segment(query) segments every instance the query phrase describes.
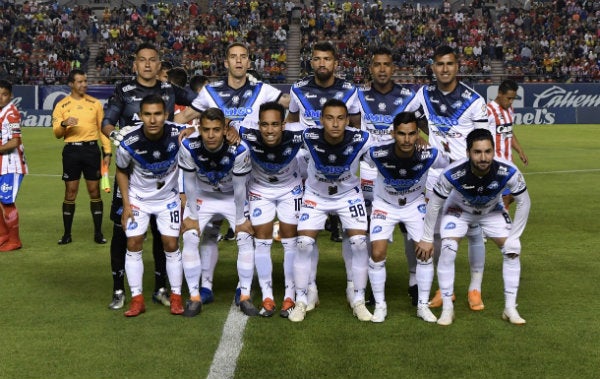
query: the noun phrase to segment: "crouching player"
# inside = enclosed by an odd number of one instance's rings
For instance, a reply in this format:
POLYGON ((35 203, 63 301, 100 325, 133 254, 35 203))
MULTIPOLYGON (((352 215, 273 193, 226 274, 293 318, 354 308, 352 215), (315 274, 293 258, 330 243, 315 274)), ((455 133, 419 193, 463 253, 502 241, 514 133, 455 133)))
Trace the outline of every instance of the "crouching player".
MULTIPOLYGON (((371 214, 370 236, 372 252, 369 262, 369 277, 375 300, 375 309, 371 322, 383 322, 387 315, 387 306, 385 301, 386 261, 388 242, 392 236, 396 225, 401 222, 405 225, 409 239, 418 242, 421 238, 426 205, 424 194, 428 169, 447 167, 448 159, 435 148, 419 150, 415 146, 419 138, 419 131, 415 114, 411 112, 402 112, 394 117, 392 135, 394 142, 371 148, 364 161, 377 168, 377 177, 375 183, 373 207, 371 214)), ((428 322, 434 322, 438 319, 429 310, 428 300, 434 274, 432 257, 425 260, 417 260, 416 275, 418 290, 417 316, 428 322)), ((411 242, 408 246, 414 246, 411 242)))
POLYGON ((275 304, 273 299, 271 247, 273 240, 273 222, 276 215, 279 221, 279 232, 284 253, 283 261, 285 288, 284 301, 279 315, 286 319, 294 305, 295 291, 293 276, 293 261, 296 251, 297 223, 303 192, 302 181, 296 157, 303 144, 302 137, 303 126, 299 123, 284 124, 285 110, 282 105, 275 102, 270 102, 260 105, 258 129, 251 125, 240 127, 240 136, 249 145, 252 162, 252 172, 248 187, 248 197, 250 209, 250 218, 255 234, 255 263, 263 298, 263 304, 259 314, 268 317, 275 313, 275 304))
POLYGON ((134 317, 146 311, 142 291, 144 268, 142 258, 143 242, 151 216, 155 215, 166 257, 166 269, 171 288, 170 310, 173 315, 183 314, 181 291, 183 273, 178 241, 180 226, 180 203, 178 187, 178 141, 179 133, 185 126, 166 121, 168 116, 164 100, 159 95, 148 95, 140 102, 140 118, 143 124, 135 127, 125 135, 118 148, 116 162, 116 178, 123 200, 122 224, 127 237, 127 249, 125 263, 125 269, 132 296, 132 300, 129 310, 125 312, 125 316, 134 317))
POLYGON ((494 158, 494 140, 488 129, 475 129, 467 135, 467 158, 454 163, 443 172, 434 188, 427 207, 424 231, 421 241, 417 245, 417 257, 421 259, 429 259, 433 252, 433 237, 436 220, 443 205, 443 213, 440 230, 442 244, 437 273, 443 301, 443 307, 441 315, 437 321, 438 325, 451 325, 454 319, 452 296, 454 290, 455 260, 460 239, 466 235, 469 224, 479 224, 486 235, 496 243, 503 253, 503 271, 505 306, 502 318, 513 324, 521 325, 527 322, 517 313, 516 302, 520 276, 520 237, 525 228, 530 208, 530 200, 522 174, 512 163, 494 158), (502 193, 505 188, 509 189, 517 204, 514 223, 503 206, 502 193))
POLYGON ((186 305, 184 316, 192 317, 201 312, 200 279, 202 275, 203 287, 211 291, 216 260, 213 254, 202 254, 202 259, 215 259, 211 262, 202 262, 198 249, 201 233, 204 233, 210 221, 226 218, 230 225, 235 225, 238 253, 237 266, 241 292, 240 310, 248 316, 258 316, 258 311, 251 302, 250 295, 254 265, 254 255, 253 228, 243 212, 246 199, 246 182, 251 169, 251 164, 247 145, 243 142, 236 146, 228 144, 225 138, 225 116, 219 108, 208 108, 200 115, 199 135, 195 134, 183 140, 178 164, 183 170, 187 202, 183 224, 183 269, 190 293, 190 300, 186 305))

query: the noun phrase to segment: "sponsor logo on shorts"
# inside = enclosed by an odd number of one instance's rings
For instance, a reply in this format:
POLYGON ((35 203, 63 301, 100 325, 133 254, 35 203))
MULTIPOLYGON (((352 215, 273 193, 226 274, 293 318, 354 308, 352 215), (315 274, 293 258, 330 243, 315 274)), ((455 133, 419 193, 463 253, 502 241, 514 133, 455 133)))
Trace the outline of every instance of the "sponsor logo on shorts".
POLYGON ((262 210, 259 208, 258 208, 254 210, 252 216, 253 217, 255 218, 261 216, 262 214, 262 210))
POLYGON ((304 200, 303 205, 304 209, 305 208, 315 209, 317 205, 317 203, 313 201, 309 200, 304 200))
POLYGON ((303 213, 302 215, 301 213, 301 217, 300 215, 299 221, 307 221, 309 219, 309 215, 307 213, 303 213))
POLYGON ((178 206, 177 202, 173 202, 167 205, 167 209, 171 210, 177 208, 178 208, 178 206))
POLYGON ((447 223, 444 227, 445 230, 452 230, 456 228, 456 224, 453 222, 449 222, 451 223, 447 223))
POLYGON ((297 195, 302 193, 302 186, 300 185, 298 185, 294 187, 291 192, 293 195, 297 195))
POLYGON ((424 214, 426 213, 426 204, 420 204, 419 206, 418 204, 418 209, 419 213, 424 214))
POLYGON ((371 214, 371 218, 372 220, 376 219, 385 220, 387 217, 387 212, 380 210, 374 210, 371 214))
POLYGON ((362 202, 362 199, 351 199, 353 200, 348 200, 348 204, 351 205, 353 205, 358 204, 362 202))
POLYGON ((371 235, 372 234, 376 234, 382 232, 382 227, 378 225, 376 226, 372 229, 371 235))
POLYGON ((133 230, 137 229, 138 225, 138 223, 134 221, 132 223, 131 221, 127 227, 128 230, 133 230))

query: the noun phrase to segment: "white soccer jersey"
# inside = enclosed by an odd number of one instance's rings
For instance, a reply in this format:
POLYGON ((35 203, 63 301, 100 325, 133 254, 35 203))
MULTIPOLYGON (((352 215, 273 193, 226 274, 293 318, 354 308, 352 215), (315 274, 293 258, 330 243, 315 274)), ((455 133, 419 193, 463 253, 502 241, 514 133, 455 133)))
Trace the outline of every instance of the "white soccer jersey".
MULTIPOLYGON (((243 141, 238 146, 223 144, 221 148, 215 152, 208 151, 204 146, 201 139, 197 134, 195 134, 183 140, 179 156, 179 165, 184 171, 195 172, 196 178, 195 189, 206 192, 212 192, 233 193, 233 182, 232 175, 245 175, 249 173, 251 169, 251 163, 247 145, 243 141)), ((186 184, 186 191, 192 190, 191 186, 186 184)))
POLYGON ((117 150, 116 163, 117 167, 130 173, 129 182, 129 196, 141 201, 154 202, 160 202, 178 196, 178 171, 177 167, 179 146, 178 140, 180 128, 185 128, 185 125, 166 122, 164 126, 165 130, 164 136, 158 141, 151 141, 146 138, 143 132, 143 125, 139 125, 126 135, 117 150))
POLYGON ((487 106, 490 130, 494 136, 496 156, 512 162, 512 149, 513 127, 514 111, 512 107, 505 109, 500 106, 496 101, 492 101, 487 106))
POLYGON ((305 130, 303 136, 309 155, 307 171, 306 192, 311 192, 320 196, 334 199, 341 198, 351 191, 359 192, 360 181, 356 173, 361 158, 373 144, 370 135, 366 132, 346 127, 344 141, 333 146, 324 141, 324 130, 320 128, 310 128, 305 130))
POLYGON ((482 97, 474 90, 460 81, 456 87, 451 93, 444 93, 438 89, 436 85, 428 85, 421 87, 417 93, 417 100, 420 105, 417 116, 426 117, 429 125, 429 144, 441 151, 446 151, 451 161, 459 160, 466 157, 466 137, 473 130, 477 128, 489 129, 486 103, 482 97))
POLYGON ((252 164, 251 178, 248 186, 249 192, 256 192, 267 198, 277 198, 297 188, 301 193, 302 181, 297 154, 303 144, 302 136, 303 126, 299 123, 286 123, 281 144, 274 147, 269 147, 264 144, 260 133, 257 129, 244 127, 240 128, 240 135, 249 147, 252 164))
POLYGON ((192 104, 191 107, 200 112, 212 107, 216 107, 222 110, 227 118, 233 121, 235 126, 239 127, 240 122, 245 120, 257 124, 259 115, 259 108, 261 104, 272 101, 278 101, 282 94, 281 91, 270 85, 262 82, 252 83, 247 80, 245 84, 238 89, 234 89, 228 86, 227 81, 220 81, 204 86, 192 104))
MULTIPOLYGON (((21 137, 21 117, 19 112, 15 105, 10 103, 0 110, 0 145, 5 145, 9 140, 21 137)), ((0 175, 4 175, 9 173, 28 174, 28 168, 25 159, 23 144, 21 143, 18 147, 5 154, 0 154, 0 175)))
POLYGON ((334 98, 342 101, 347 105, 349 115, 360 114, 360 107, 357 95, 357 87, 352 83, 336 78, 333 85, 329 87, 320 87, 315 83, 314 76, 310 76, 295 83, 290 90, 290 99, 289 112, 294 113, 298 113, 300 122, 305 128, 310 127, 320 126, 320 117, 322 107, 327 100, 334 98))

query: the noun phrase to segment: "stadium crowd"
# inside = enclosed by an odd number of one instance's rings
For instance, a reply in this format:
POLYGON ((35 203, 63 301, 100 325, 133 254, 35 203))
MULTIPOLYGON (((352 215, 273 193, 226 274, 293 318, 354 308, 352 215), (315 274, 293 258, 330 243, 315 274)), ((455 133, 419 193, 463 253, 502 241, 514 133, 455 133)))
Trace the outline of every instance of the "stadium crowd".
POLYGON ((108 4, 101 16, 97 16, 86 6, 26 1, 21 5, 2 0, 0 4, 0 78, 9 78, 17 84, 48 84, 63 82, 71 68, 95 69, 103 82, 113 82, 131 75, 132 53, 141 41, 150 41, 160 47, 163 58, 186 69, 190 75, 224 76, 223 52, 228 44, 235 41, 246 42, 250 47, 254 68, 265 82, 286 82, 287 42, 293 6, 301 7, 301 75, 310 74, 309 56, 315 41, 328 40, 340 51, 340 66, 336 75, 358 83, 368 80, 366 56, 375 46, 386 45, 392 49, 398 70, 395 74, 403 81, 425 81, 431 78, 430 57, 435 47, 443 43, 454 47, 459 53, 463 63, 461 75, 483 80, 489 78, 493 59, 502 61, 506 75, 520 81, 561 81, 584 82, 600 80, 599 58, 600 1, 557 0, 532 3, 527 0, 518 8, 498 7, 490 8, 481 0, 474 0, 453 9, 448 1, 402 4, 398 6, 384 5, 382 1, 332 1, 304 0, 301 4, 288 1, 263 2, 240 0, 211 0, 208 12, 202 12, 196 2, 142 4, 139 8, 126 3, 111 9, 108 4), (99 49, 94 61, 90 62, 90 41, 98 44, 99 49))

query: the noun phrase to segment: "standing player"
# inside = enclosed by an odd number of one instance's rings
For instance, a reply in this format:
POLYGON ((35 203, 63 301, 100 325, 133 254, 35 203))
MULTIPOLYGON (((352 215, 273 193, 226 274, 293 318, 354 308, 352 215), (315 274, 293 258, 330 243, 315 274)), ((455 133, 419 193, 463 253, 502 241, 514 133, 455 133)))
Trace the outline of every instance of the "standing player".
POLYGON ((273 300, 271 248, 273 240, 273 222, 276 215, 279 221, 279 232, 284 253, 284 270, 285 290, 284 299, 280 315, 286 318, 294 305, 295 291, 293 277, 293 261, 296 254, 296 245, 298 214, 302 200, 303 186, 296 156, 303 143, 302 138, 303 127, 299 123, 285 124, 285 109, 278 103, 270 102, 260 105, 258 129, 251 125, 240 129, 241 138, 249 145, 252 162, 252 172, 248 187, 248 197, 250 209, 250 218, 255 234, 255 263, 263 298, 263 304, 260 314, 264 316, 271 316, 275 311, 275 304, 273 300))
POLYGON ((417 245, 417 254, 420 259, 428 259, 432 256, 434 227, 440 211, 443 206, 441 226, 442 247, 438 265, 438 280, 443 295, 443 311, 437 322, 441 325, 451 325, 454 319, 454 311, 451 296, 454 290, 455 269, 454 264, 460 239, 466 235, 471 224, 476 223, 480 225, 487 236, 493 240, 501 250, 503 255, 503 273, 505 304, 502 318, 513 324, 522 325, 526 322, 517 311, 516 301, 520 277, 520 254, 521 250, 520 237, 526 225, 530 206, 530 200, 522 174, 512 163, 494 158, 494 145, 493 138, 489 130, 475 129, 467 135, 467 153, 468 157, 452 164, 441 175, 430 196, 426 212, 424 232, 421 240, 417 245), (514 222, 512 222, 502 203, 502 192, 506 187, 510 189, 517 203, 514 222))
MULTIPOLYGON (((417 93, 417 100, 420 105, 416 115, 427 119, 429 127, 425 132, 429 135, 429 144, 439 150, 447 153, 451 162, 465 158, 466 144, 465 139, 467 134, 477 128, 489 129, 486 104, 484 100, 478 93, 458 80, 459 64, 457 55, 451 47, 443 45, 434 50, 432 69, 436 79, 435 84, 422 86, 417 93)), ((467 236, 469 243, 469 258, 471 273, 471 282, 469 287, 468 298, 470 308, 475 311, 480 311, 484 309, 484 305, 481 299, 481 286, 483 275, 485 259, 485 248, 481 228, 476 224, 471 224, 467 236)), ((428 175, 427 191, 430 192, 440 173, 440 169, 432 169, 428 175)), ((439 290, 430 302, 430 307, 438 307, 443 304, 439 290)), ((440 249, 436 246, 436 258, 440 249)), ((448 295, 454 298, 454 294, 448 295)))
POLYGON ((84 71, 76 69, 69 73, 67 80, 71 93, 57 103, 53 111, 52 118, 53 132, 56 138, 64 138, 65 145, 62 153, 63 173, 62 177, 65 184, 65 193, 62 207, 64 234, 57 244, 62 245, 72 242, 71 232, 75 209, 75 201, 77 196, 81 174, 83 173, 90 199, 90 208, 94 225, 94 241, 102 245, 107 242, 102 233, 103 204, 100 194, 99 182, 101 177, 100 173, 101 159, 97 143, 99 138, 102 143, 102 163, 108 166, 112 155, 111 144, 108 138, 101 133, 101 125, 104 114, 101 102, 86 93, 88 85, 87 77, 84 71))
MULTIPOLYGON (((197 117, 208 108, 215 107, 221 109, 230 122, 239 127, 243 121, 257 125, 260 104, 272 101, 280 102, 286 109, 289 104, 289 96, 269 84, 259 82, 248 73, 251 64, 248 47, 241 43, 236 42, 229 45, 226 51, 226 58, 224 64, 228 71, 227 79, 205 85, 191 105, 176 117, 176 121, 183 123, 188 122, 197 117)), ((203 233, 200 250, 201 250, 203 268, 201 292, 202 300, 204 304, 212 302, 214 298, 212 290, 212 280, 218 257, 217 239, 221 220, 214 220, 203 233)), ((236 293, 236 304, 238 301, 239 287, 236 293)))
POLYGON ((181 253, 178 246, 180 223, 180 203, 178 187, 178 139, 180 129, 186 127, 166 121, 169 114, 163 99, 157 95, 150 95, 141 100, 140 107, 140 117, 143 124, 135 127, 125 135, 117 151, 116 164, 116 178, 123 200, 121 223, 127 236, 127 251, 125 263, 125 269, 132 297, 130 308, 123 314, 127 317, 134 317, 146 311, 142 289, 144 267, 142 259, 143 243, 151 215, 155 215, 162 240, 166 259, 166 268, 172 292, 170 298, 170 312, 176 316, 184 312, 181 295, 182 273, 181 253))
POLYGON ((309 128, 305 130, 303 136, 309 155, 305 192, 298 226, 297 253, 294 264, 294 276, 296 288, 296 305, 288 317, 290 321, 297 322, 303 321, 308 310, 308 289, 311 272, 311 258, 318 233, 322 229, 328 213, 333 213, 339 216, 343 227, 349 238, 352 255, 351 279, 354 285, 354 297, 352 302, 353 314, 361 321, 370 321, 372 316, 365 305, 365 289, 367 281, 368 256, 366 232, 367 226, 366 211, 357 173, 359 161, 372 145, 368 132, 348 127, 348 111, 344 102, 337 99, 330 99, 323 105, 320 122, 323 128, 309 128))
MULTIPOLYGON (((105 105, 102 131, 105 135, 121 141, 124 137, 114 129, 117 124, 122 128, 133 125, 140 122, 139 115, 141 99, 152 94, 161 96, 166 101, 167 120, 172 120, 176 104, 190 105, 196 94, 166 82, 162 82, 157 79, 161 66, 158 50, 151 43, 141 43, 138 47, 135 54, 134 69, 136 76, 133 80, 124 82, 116 86, 114 94, 105 105)), ((125 257, 127 240, 121 224, 122 200, 121 193, 115 189, 113 197, 110 218, 114 222, 111 243, 111 265, 113 280, 113 296, 112 301, 109 305, 109 309, 121 309, 124 304, 124 283, 125 257)), ((153 235, 153 254, 155 265, 155 289, 153 297, 153 301, 169 306, 168 293, 166 289, 166 277, 165 258, 160 234, 152 216, 150 224, 153 235)))
MULTIPOLYGON (((372 79, 369 87, 357 90, 362 118, 361 123, 362 129, 368 131, 377 144, 389 143, 394 141, 393 121, 395 116, 403 111, 417 110, 418 105, 415 100, 415 93, 411 87, 403 86, 392 81, 392 77, 395 67, 391 51, 383 46, 373 52, 370 65, 370 72, 372 79)), ((408 238, 406 232, 403 228, 405 253, 407 260, 409 276, 409 283, 408 292, 412 299, 413 305, 417 305, 418 293, 416 278, 417 261, 415 256, 413 240, 408 238)), ((367 208, 368 215, 371 215, 371 204, 373 200, 373 186, 377 173, 377 169, 370 167, 366 162, 361 162, 360 171, 361 187, 367 208)), ((353 288, 350 281, 347 288, 353 288)))
MULTIPOLYGON (((513 102, 517 96, 518 85, 514 80, 506 79, 499 85, 497 97, 487 105, 489 122, 490 128, 495 138, 495 144, 496 156, 512 162, 512 150, 514 149, 525 166, 528 166, 528 159, 513 130, 514 111, 512 106, 513 102)), ((512 196, 508 190, 505 190, 503 194, 503 201, 506 208, 508 209, 513 200, 512 196)))
MULTIPOLYGON (((184 316, 192 317, 200 313, 202 304, 199 285, 201 274, 204 275, 201 259, 198 249, 200 234, 204 232, 208 223, 215 219, 226 218, 230 224, 236 226, 238 253, 237 265, 241 294, 239 306, 243 313, 249 316, 258 315, 258 311, 251 302, 250 293, 254 267, 253 229, 244 212, 244 206, 246 199, 246 182, 251 169, 250 159, 247 145, 243 142, 236 146, 228 144, 225 138, 225 116, 219 108, 208 108, 200 115, 199 135, 183 139, 180 153, 179 164, 183 170, 186 187, 187 204, 183 227, 183 264, 185 277, 190 293, 190 300, 186 306, 184 316)), ((202 277, 203 284, 207 278, 202 277)), ((211 285, 213 280, 209 278, 211 285)))
MULTIPOLYGON (((385 301, 386 261, 388 241, 392 238, 395 226, 401 222, 405 225, 412 249, 421 238, 426 205, 424 196, 428 169, 448 166, 448 159, 435 148, 421 149, 417 150, 416 145, 419 138, 419 131, 415 114, 411 112, 401 112, 393 118, 393 142, 384 144, 371 148, 365 161, 375 167, 378 173, 375 184, 375 193, 371 215, 370 236, 372 251, 369 263, 369 277, 375 300, 375 310, 371 322, 383 322, 387 315, 387 306, 385 301)), ((428 322, 433 322, 437 320, 429 309, 428 301, 434 274, 433 259, 417 260, 415 277, 418 288, 418 299, 417 316, 428 322)))
POLYGON ((29 172, 25 159, 24 150, 21 138, 21 116, 16 106, 11 103, 12 95, 12 84, 5 80, 0 80, 0 206, 0 252, 6 252, 19 249, 23 246, 19 236, 19 217, 15 202, 23 177, 29 172))
MULTIPOLYGON (((338 64, 338 58, 334 46, 328 42, 319 42, 314 45, 311 60, 311 66, 315 75, 300 80, 294 84, 290 90, 290 103, 287 123, 300 122, 304 128, 321 126, 320 118, 323 105, 330 99, 338 99, 347 105, 349 125, 360 129, 361 118, 356 86, 352 83, 335 77, 334 74, 338 64)), ((316 270, 318 262, 318 248, 314 248, 312 259, 312 269, 309 290, 309 309, 313 308, 318 302, 318 292, 316 284, 316 270)), ((346 240, 342 248, 342 252, 346 266, 347 278, 347 291, 352 292, 351 284, 352 268, 351 258, 353 254, 346 240)), ((341 233, 339 216, 331 216, 329 221, 332 241, 342 242, 343 238, 341 233)))

